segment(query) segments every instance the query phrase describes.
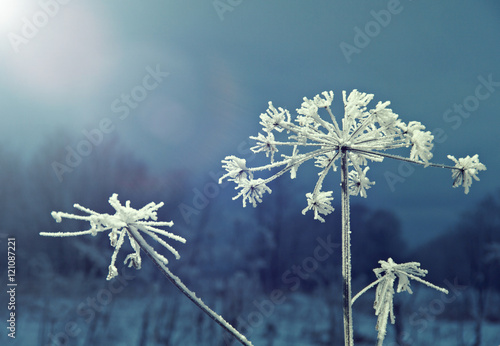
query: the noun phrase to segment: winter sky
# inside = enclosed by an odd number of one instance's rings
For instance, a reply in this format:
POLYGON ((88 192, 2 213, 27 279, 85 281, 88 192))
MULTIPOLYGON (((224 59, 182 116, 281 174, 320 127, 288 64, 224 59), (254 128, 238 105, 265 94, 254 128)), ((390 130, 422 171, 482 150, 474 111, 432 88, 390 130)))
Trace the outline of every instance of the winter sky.
MULTIPOLYGON (((333 112, 339 118, 343 116, 341 91, 354 89, 375 94, 373 104, 390 99, 392 108, 405 123, 416 119, 436 134, 433 162, 452 164, 445 155, 460 157, 476 154, 488 168, 465 196, 462 188, 451 189, 451 173, 446 170, 399 165, 387 159, 382 163, 370 164, 369 178, 376 183, 364 201, 369 207, 393 210, 400 218, 407 238, 417 244, 456 222, 460 213, 471 208, 489 192, 499 188, 500 66, 500 3, 496 1, 445 1, 415 0, 363 1, 221 0, 175 1, 5 0, 0 3, 0 100, 2 119, 0 143, 24 158, 31 157, 46 137, 63 127, 75 136, 69 146, 76 149, 87 133, 99 128, 105 135, 118 135, 126 146, 149 163, 152 170, 158 172, 177 167, 189 169, 202 179, 208 179, 208 172, 221 170, 220 160, 250 146, 249 136, 260 132, 259 115, 266 110, 268 100, 293 112, 300 105, 304 96, 311 97, 327 89, 335 93, 333 112), (393 173, 401 178, 390 183, 385 178, 393 173)), ((298 176, 305 180, 291 183, 314 185, 317 169, 310 163, 299 167, 298 176)), ((340 201, 339 177, 332 175, 335 201, 340 201)))

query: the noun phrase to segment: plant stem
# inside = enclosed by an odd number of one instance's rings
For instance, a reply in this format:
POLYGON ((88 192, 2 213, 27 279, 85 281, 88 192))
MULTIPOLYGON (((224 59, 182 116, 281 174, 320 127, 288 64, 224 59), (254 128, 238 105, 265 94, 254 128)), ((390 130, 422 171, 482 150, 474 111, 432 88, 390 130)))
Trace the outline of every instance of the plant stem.
POLYGON ((342 266, 343 288, 343 306, 344 336, 345 346, 353 346, 353 334, 351 296, 351 265, 350 242, 350 211, 349 202, 348 179, 348 168, 347 153, 345 148, 342 148, 341 155, 341 179, 342 197, 341 201, 342 209, 342 266))
POLYGON ((367 291, 371 288, 376 285, 381 281, 382 281, 384 277, 381 277, 370 284, 368 285, 355 295, 352 299, 351 304, 355 304, 354 303, 363 293, 367 291))
POLYGON ((197 297, 195 293, 189 290, 182 282, 179 278, 172 273, 170 271, 161 261, 159 261, 155 255, 155 250, 149 245, 145 241, 138 231, 136 227, 128 225, 128 234, 132 237, 151 260, 168 279, 185 295, 197 306, 211 318, 228 332, 234 336, 242 345, 253 346, 253 345, 244 335, 239 332, 219 315, 208 307, 201 299, 197 297))

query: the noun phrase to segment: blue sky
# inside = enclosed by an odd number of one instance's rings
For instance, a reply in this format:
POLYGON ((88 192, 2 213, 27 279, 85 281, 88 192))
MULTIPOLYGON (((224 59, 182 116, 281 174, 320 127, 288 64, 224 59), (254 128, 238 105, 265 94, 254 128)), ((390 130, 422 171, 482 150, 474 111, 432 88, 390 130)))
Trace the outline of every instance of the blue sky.
MULTIPOLYGON (((159 172, 173 168, 186 168, 208 181, 208 172, 220 170, 220 160, 227 155, 237 154, 238 145, 259 131, 259 114, 266 110, 268 100, 291 111, 299 108, 303 96, 311 97, 325 90, 334 90, 334 115, 342 116, 341 91, 354 89, 375 94, 374 102, 390 100, 392 109, 404 121, 419 120, 430 130, 440 129, 440 140, 435 143, 434 162, 450 163, 447 154, 459 157, 476 154, 488 168, 473 185, 470 194, 465 196, 462 189, 452 189, 450 171, 416 167, 391 189, 383 177, 385 172, 397 172, 403 168, 388 160, 370 165, 370 179, 377 182, 363 202, 371 207, 393 210, 401 219, 407 238, 419 243, 457 220, 459 213, 473 207, 485 194, 498 188, 500 104, 500 5, 494 0, 477 2, 455 1, 232 1, 116 1, 48 0, 36 2, 20 0, 0 4, 0 74, 2 124, 0 131, 1 142, 22 157, 32 156, 46 137, 61 127, 73 133, 74 139, 68 145, 74 148, 85 138, 83 132, 98 129, 108 119, 107 129, 120 137, 124 144, 149 163, 152 170, 159 172), (127 103, 123 97, 134 94, 138 102, 127 103), (116 111, 118 106, 129 106, 127 115, 116 111), (157 79, 147 76, 151 70, 161 71, 157 79)), ((304 165, 297 174, 304 180, 292 183, 313 185, 316 168, 304 165)), ((338 176, 328 180, 338 187, 338 176)), ((334 196, 339 202, 340 192, 334 189, 334 196)))

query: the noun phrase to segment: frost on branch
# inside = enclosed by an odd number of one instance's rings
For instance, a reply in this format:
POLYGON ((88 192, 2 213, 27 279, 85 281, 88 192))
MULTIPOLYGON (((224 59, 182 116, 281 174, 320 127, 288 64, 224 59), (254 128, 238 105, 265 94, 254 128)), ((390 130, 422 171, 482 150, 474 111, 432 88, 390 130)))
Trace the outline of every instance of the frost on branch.
POLYGON ((395 263, 390 257, 387 261, 380 260, 381 267, 373 270, 378 280, 369 285, 353 298, 353 302, 364 292, 375 285, 377 285, 374 306, 376 316, 378 316, 376 328, 378 331, 378 345, 382 345, 386 332, 389 317, 392 324, 396 323, 393 309, 394 287, 394 282, 398 279, 397 293, 405 291, 411 294, 413 293, 410 286, 410 279, 416 280, 430 287, 447 294, 448 292, 446 289, 436 286, 420 278, 427 274, 427 270, 421 269, 419 262, 411 262, 400 264, 395 263))
POLYGON ((97 233, 109 231, 110 245, 115 249, 112 255, 107 280, 109 280, 118 275, 118 273, 115 263, 117 255, 127 236, 134 251, 125 257, 124 263, 137 269, 141 269, 141 263, 140 246, 130 233, 131 231, 136 238, 148 248, 156 260, 166 265, 168 261, 165 257, 157 252, 150 246, 145 241, 139 231, 149 236, 172 253, 178 260, 180 257, 179 253, 169 244, 159 237, 159 235, 184 243, 186 240, 179 236, 155 227, 158 226, 164 226, 171 227, 174 222, 157 222, 157 210, 163 206, 163 202, 157 204, 152 202, 138 210, 131 207, 129 200, 123 207, 118 200, 118 194, 113 194, 109 199, 109 203, 116 211, 114 215, 104 214, 100 214, 77 204, 73 204, 75 208, 80 210, 90 215, 85 216, 53 211, 51 214, 58 224, 64 218, 88 221, 91 228, 85 231, 73 232, 41 232, 39 235, 57 237, 76 236, 88 234, 95 236, 97 233))
POLYGON ((296 110, 297 115, 293 121, 289 111, 280 107, 276 108, 270 101, 267 111, 260 115, 261 132, 256 136, 250 136, 257 144, 250 149, 255 153, 264 153, 270 159, 270 163, 259 167, 246 167, 246 160, 233 156, 227 156, 222 162, 227 173, 222 176, 219 183, 225 179, 235 182, 237 189, 241 189, 235 198, 242 197, 243 205, 248 201, 254 206, 261 201, 264 192, 272 192, 266 184, 289 171, 292 179, 296 177, 297 170, 304 162, 312 160, 315 167, 319 168, 318 179, 312 192, 306 195, 307 206, 303 211, 314 210, 314 218, 321 221, 325 220, 319 215, 328 215, 331 211, 332 191, 319 192, 328 172, 337 170, 336 162, 344 151, 347 157, 349 184, 349 194, 367 197, 367 190, 375 183, 368 179, 367 174, 369 161, 380 162, 386 157, 424 165, 452 169, 456 186, 463 184, 467 191, 472 177, 477 178, 475 174, 483 165, 474 165, 474 158, 462 159, 458 168, 430 163, 434 136, 419 121, 411 121, 406 125, 389 107, 390 101, 378 102, 374 108, 368 110, 368 105, 375 95, 354 90, 348 95, 343 91, 344 113, 343 117, 339 123, 330 108, 333 98, 333 91, 326 91, 310 99, 304 97, 300 108, 296 110), (387 154, 386 150, 410 147, 409 157, 387 154), (271 175, 266 178, 254 179, 254 173, 272 171, 271 175), (279 160, 276 153, 290 146, 291 154, 281 154, 279 160))
POLYGON ((468 156, 464 158, 460 158, 457 160, 453 155, 448 155, 447 157, 455 162, 455 169, 452 170, 453 187, 464 186, 465 190, 465 194, 468 194, 470 187, 472 183, 472 177, 477 181, 481 180, 477 176, 478 172, 486 169, 485 165, 479 162, 478 156, 477 154, 472 157, 468 156))

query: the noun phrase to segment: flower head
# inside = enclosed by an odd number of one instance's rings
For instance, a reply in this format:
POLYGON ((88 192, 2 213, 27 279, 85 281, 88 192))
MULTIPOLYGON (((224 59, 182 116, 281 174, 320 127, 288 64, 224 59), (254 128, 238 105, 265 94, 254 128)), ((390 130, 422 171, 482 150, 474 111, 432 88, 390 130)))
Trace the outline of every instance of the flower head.
POLYGON ((465 194, 468 194, 470 187, 472 183, 472 177, 477 181, 481 180, 477 177, 478 171, 486 170, 486 166, 479 162, 478 156, 477 154, 472 157, 468 156, 464 158, 460 158, 457 160, 453 155, 448 155, 447 157, 455 162, 455 169, 452 170, 453 187, 464 186, 465 194))
POLYGON ((156 252, 145 241, 139 231, 149 236, 173 253, 177 260, 181 257, 173 247, 158 236, 161 235, 180 242, 185 243, 185 239, 179 236, 155 227, 158 226, 166 226, 171 227, 174 222, 157 222, 157 210, 163 206, 163 202, 157 204, 152 202, 140 209, 135 209, 130 206, 130 201, 127 201, 124 207, 118 200, 118 194, 113 194, 109 199, 109 203, 116 211, 114 215, 104 214, 100 214, 77 204, 74 205, 75 208, 89 214, 88 216, 77 215, 53 211, 51 214, 58 224, 64 218, 89 221, 91 228, 85 231, 75 232, 41 232, 40 235, 57 237, 74 236, 89 234, 94 236, 101 232, 109 231, 110 245, 115 249, 112 255, 107 280, 109 280, 118 275, 118 271, 115 265, 116 257, 124 242, 127 236, 134 251, 125 257, 124 263, 137 269, 141 269, 140 245, 136 242, 138 241, 149 248, 158 261, 166 265, 168 261, 164 256, 156 252))
POLYGON ((309 210, 314 211, 314 218, 322 222, 325 222, 324 218, 321 217, 320 214, 327 215, 334 211, 334 209, 331 205, 331 201, 333 200, 332 191, 327 191, 325 192, 319 191, 316 193, 307 193, 306 195, 308 206, 302 210, 302 214, 305 214, 309 210))
MULTIPOLYGON (((226 179, 234 181, 241 190, 235 198, 242 197, 244 207, 248 199, 254 206, 261 201, 263 193, 270 190, 266 184, 289 171, 292 179, 296 177, 298 167, 307 161, 313 160, 315 166, 320 169, 317 182, 311 193, 306 195, 308 206, 302 211, 314 210, 316 220, 323 220, 319 215, 333 210, 328 199, 332 191, 320 191, 323 182, 329 172, 337 170, 336 161, 345 155, 348 169, 348 190, 351 195, 367 196, 367 190, 374 184, 366 176, 369 161, 380 162, 387 157, 428 166, 449 167, 430 163, 434 136, 419 121, 410 121, 407 125, 389 108, 390 101, 378 102, 374 108, 368 110, 368 105, 375 95, 354 90, 348 95, 343 91, 344 115, 339 123, 330 109, 333 98, 333 91, 325 92, 310 99, 304 97, 300 108, 296 110, 297 115, 293 122, 289 112, 281 107, 275 108, 270 101, 267 111, 260 116, 263 132, 249 138, 257 141, 257 145, 251 148, 254 153, 263 152, 270 158, 270 163, 259 167, 246 167, 246 161, 233 156, 227 156, 222 162, 227 173, 220 178, 219 183, 226 179), (387 153, 388 149, 411 148, 408 158, 387 153), (275 154, 280 147, 292 147, 292 155, 281 154, 281 160, 276 160, 275 154), (254 175, 257 171, 276 171, 270 177, 263 179, 254 179, 254 175), (328 121, 319 112, 328 113, 328 121), (285 136, 285 132, 288 137, 280 140, 277 135, 285 136)), ((477 180, 476 174, 484 165, 474 163, 474 158, 470 158, 466 161, 461 162, 454 171, 455 187, 463 183, 467 194, 472 176, 477 180)))
POLYGON ((271 188, 267 187, 264 180, 259 178, 260 179, 252 179, 248 180, 248 179, 241 180, 239 185, 235 188, 241 188, 241 191, 232 199, 236 199, 242 195, 243 202, 243 206, 246 207, 246 199, 256 208, 257 202, 262 202, 262 197, 265 192, 272 193, 271 188))
POLYGON ((365 198, 367 197, 366 190, 376 183, 371 181, 366 177, 366 173, 369 169, 369 167, 365 167, 361 174, 355 170, 349 172, 349 185, 348 187, 350 195, 355 195, 353 196, 359 195, 365 198))

